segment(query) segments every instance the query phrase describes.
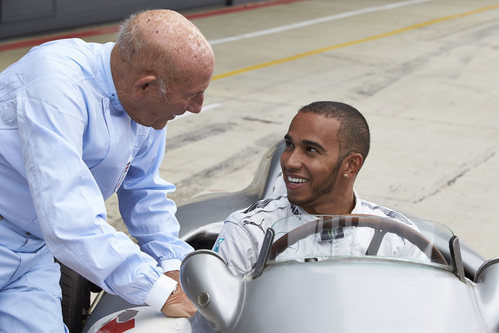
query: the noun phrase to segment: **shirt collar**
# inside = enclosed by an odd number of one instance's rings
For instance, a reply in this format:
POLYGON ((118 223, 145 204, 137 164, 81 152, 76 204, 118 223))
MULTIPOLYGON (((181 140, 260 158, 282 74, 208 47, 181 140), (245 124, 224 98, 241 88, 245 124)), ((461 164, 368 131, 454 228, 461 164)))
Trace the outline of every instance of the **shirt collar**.
POLYGON ((103 45, 102 51, 100 54, 100 60, 99 73, 103 79, 99 80, 104 96, 110 99, 111 111, 116 114, 125 112, 125 111, 119 99, 114 83, 112 76, 111 67, 111 53, 115 43, 110 42, 103 45))

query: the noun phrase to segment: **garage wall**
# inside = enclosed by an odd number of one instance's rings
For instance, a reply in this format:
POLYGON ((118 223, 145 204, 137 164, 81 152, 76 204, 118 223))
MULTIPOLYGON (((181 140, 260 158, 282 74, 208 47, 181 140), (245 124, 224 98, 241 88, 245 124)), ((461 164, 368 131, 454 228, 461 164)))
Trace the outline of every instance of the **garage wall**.
POLYGON ((94 24, 120 20, 134 12, 145 9, 166 8, 176 10, 182 10, 215 6, 223 6, 240 4, 251 0, 0 0, 0 39, 50 31, 63 28, 71 28, 90 24, 94 24))

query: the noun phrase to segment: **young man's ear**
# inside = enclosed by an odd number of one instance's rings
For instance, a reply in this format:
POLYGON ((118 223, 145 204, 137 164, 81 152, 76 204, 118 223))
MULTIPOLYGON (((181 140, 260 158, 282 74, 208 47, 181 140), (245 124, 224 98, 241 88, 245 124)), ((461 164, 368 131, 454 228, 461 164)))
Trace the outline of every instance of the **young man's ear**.
POLYGON ((361 168, 363 164, 364 160, 361 154, 357 153, 353 153, 349 155, 343 160, 343 171, 342 173, 345 179, 346 178, 355 177, 361 168))
POLYGON ((142 76, 135 81, 134 86, 134 91, 137 95, 141 97, 145 95, 148 89, 152 89, 151 88, 152 83, 156 81, 157 77, 156 76, 151 74, 152 75, 148 75, 142 76))

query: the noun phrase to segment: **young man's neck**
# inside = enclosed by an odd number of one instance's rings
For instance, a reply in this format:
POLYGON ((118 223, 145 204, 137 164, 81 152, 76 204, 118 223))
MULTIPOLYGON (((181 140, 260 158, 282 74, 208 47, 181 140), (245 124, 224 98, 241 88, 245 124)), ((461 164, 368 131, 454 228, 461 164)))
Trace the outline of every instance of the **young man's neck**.
POLYGON ((351 214, 351 213, 355 207, 355 196, 352 188, 352 191, 348 191, 349 193, 340 197, 333 201, 326 204, 320 205, 307 205, 302 207, 308 214, 315 215, 340 215, 351 214))

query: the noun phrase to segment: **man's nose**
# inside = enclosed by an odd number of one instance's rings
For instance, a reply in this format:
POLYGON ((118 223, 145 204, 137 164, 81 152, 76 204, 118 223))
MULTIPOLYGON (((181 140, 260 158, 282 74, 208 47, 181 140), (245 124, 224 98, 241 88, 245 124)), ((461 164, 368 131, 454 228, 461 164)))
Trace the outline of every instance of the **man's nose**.
POLYGON ((292 151, 288 153, 287 153, 284 159, 284 164, 285 168, 290 169, 297 169, 301 167, 302 161, 300 153, 296 150, 296 149, 292 151))
POLYGON ((191 103, 188 109, 189 112, 197 114, 201 112, 204 99, 204 97, 205 96, 201 95, 191 102, 191 103))

